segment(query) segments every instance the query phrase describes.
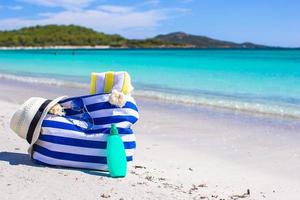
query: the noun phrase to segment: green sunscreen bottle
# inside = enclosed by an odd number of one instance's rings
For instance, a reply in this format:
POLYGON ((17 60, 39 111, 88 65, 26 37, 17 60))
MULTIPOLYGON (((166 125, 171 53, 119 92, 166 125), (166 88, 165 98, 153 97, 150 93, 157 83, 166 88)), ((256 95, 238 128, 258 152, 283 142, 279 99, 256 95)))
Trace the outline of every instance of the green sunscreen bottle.
POLYGON ((118 129, 117 129, 115 124, 112 124, 111 128, 110 133, 107 140, 107 163, 110 176, 115 178, 120 177, 125 177, 126 175, 127 167, 127 163, 125 150, 123 142, 121 138, 118 133, 118 129))

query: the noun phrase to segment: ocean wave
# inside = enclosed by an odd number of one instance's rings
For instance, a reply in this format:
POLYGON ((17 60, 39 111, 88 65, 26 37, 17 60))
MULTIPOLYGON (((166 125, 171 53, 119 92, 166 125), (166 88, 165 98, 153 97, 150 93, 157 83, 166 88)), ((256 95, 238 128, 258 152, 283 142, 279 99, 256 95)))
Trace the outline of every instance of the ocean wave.
POLYGON ((39 84, 50 85, 60 87, 82 88, 85 89, 85 88, 89 88, 89 84, 76 82, 70 81, 66 81, 50 78, 33 77, 27 76, 22 76, 7 74, 0 74, 0 79, 9 80, 28 83, 39 84))
MULTIPOLYGON (((300 119, 300 107, 284 105, 275 104, 270 102, 259 102, 247 101, 246 99, 220 98, 220 96, 212 97, 214 96, 196 95, 194 96, 190 95, 186 95, 181 92, 180 94, 173 93, 169 93, 164 91, 154 91, 147 89, 142 90, 138 88, 134 91, 134 96, 159 100, 174 103, 188 105, 200 106, 218 108, 226 109, 236 111, 259 114, 275 116, 286 118, 300 119)), ((89 88, 89 84, 72 81, 67 81, 50 78, 33 77, 27 76, 22 76, 7 74, 0 74, 0 79, 36 84, 53 85, 51 86, 74 88, 80 88, 84 89, 89 88)))
POLYGON ((270 103, 263 103, 242 101, 230 99, 223 99, 217 98, 196 96, 186 95, 181 95, 162 92, 152 91, 140 91, 135 91, 135 96, 145 97, 148 98, 162 100, 168 102, 183 104, 188 105, 197 105, 207 107, 219 108, 224 109, 243 112, 259 114, 266 115, 276 116, 285 118, 289 118, 300 119, 300 107, 288 106, 278 105, 270 103))

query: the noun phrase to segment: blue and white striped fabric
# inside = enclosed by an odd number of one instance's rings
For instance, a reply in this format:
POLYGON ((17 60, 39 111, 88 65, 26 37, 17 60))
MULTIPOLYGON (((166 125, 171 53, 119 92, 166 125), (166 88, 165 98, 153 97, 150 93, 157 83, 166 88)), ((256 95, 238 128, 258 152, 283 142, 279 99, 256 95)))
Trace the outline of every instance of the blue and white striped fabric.
POLYGON ((76 116, 81 114, 70 110, 66 110, 66 116, 62 117, 48 114, 42 124, 42 130, 38 140, 33 147, 33 151, 32 158, 39 163, 51 165, 101 170, 107 170, 106 149, 106 143, 110 130, 111 124, 115 122, 125 146, 127 159, 128 162, 133 160, 133 156, 136 145, 135 136, 132 131, 131 127, 139 118, 138 110, 135 102, 133 98, 127 95, 127 101, 124 107, 120 108, 112 105, 108 102, 109 94, 97 94, 88 96, 68 98, 60 102, 62 105, 67 107, 74 98, 81 98, 86 106, 87 109, 94 120, 94 126, 92 130, 88 130, 81 126, 82 122, 76 116))

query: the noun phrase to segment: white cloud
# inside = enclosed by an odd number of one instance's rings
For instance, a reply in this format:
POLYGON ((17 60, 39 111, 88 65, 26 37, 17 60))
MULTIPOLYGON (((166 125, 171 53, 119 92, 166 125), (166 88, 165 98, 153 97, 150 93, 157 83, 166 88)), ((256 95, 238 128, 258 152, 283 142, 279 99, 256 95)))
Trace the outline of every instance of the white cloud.
MULTIPOLYGON (((0 18, 0 30, 9 30, 29 26, 53 24, 66 25, 73 24, 92 28, 98 31, 108 33, 117 33, 129 38, 142 38, 151 36, 155 34, 162 23, 162 22, 185 13, 188 10, 180 8, 151 8, 151 6, 147 8, 141 8, 139 3, 135 6, 105 5, 100 5, 90 8, 92 2, 96 0, 22 0, 18 0, 37 5, 41 5, 49 7, 58 7, 65 8, 61 11, 56 12, 38 13, 37 12, 35 18, 0 18)), ((160 3, 158 0, 148 0, 148 2, 160 3)), ((21 9, 21 7, 15 7, 14 10, 21 9)), ((97 3, 98 3, 103 0, 98 0, 97 3)))
POLYGON ((117 13, 121 14, 122 13, 128 13, 132 11, 133 9, 133 7, 126 6, 122 6, 108 5, 100 5, 102 6, 98 6, 98 9, 103 11, 104 12, 117 13))
POLYGON ((21 6, 17 6, 19 5, 13 6, 4 6, 0 5, 0 9, 4 9, 15 10, 21 10, 24 8, 21 6))
POLYGON ((8 6, 7 8, 11 10, 21 10, 24 8, 21 6, 8 6))
POLYGON ((142 3, 146 5, 148 4, 149 5, 156 5, 160 4, 160 0, 148 0, 142 3))
POLYGON ((71 10, 83 8, 87 7, 92 2, 96 0, 19 0, 21 1, 32 4, 36 5, 40 5, 50 7, 61 7, 67 9, 71 9, 71 10))
POLYGON ((90 27, 98 31, 109 33, 118 33, 124 35, 129 35, 133 36, 135 31, 142 33, 141 37, 147 36, 147 32, 154 29, 159 26, 160 22, 166 19, 167 15, 166 10, 156 9, 152 9, 140 11, 137 10, 133 7, 125 7, 119 6, 105 5, 99 7, 95 9, 75 10, 67 10, 56 13, 45 13, 38 15, 42 18, 38 19, 30 19, 16 18, 0 19, 0 25, 1 29, 14 29, 26 26, 40 25, 53 24, 74 24, 83 26, 90 27))

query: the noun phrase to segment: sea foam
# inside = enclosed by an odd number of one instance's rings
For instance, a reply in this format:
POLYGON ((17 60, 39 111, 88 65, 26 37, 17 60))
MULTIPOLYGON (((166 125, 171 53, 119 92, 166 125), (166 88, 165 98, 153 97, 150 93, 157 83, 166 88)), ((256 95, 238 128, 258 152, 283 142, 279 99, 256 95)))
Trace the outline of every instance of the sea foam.
POLYGON ((199 96, 195 96, 179 94, 175 94, 163 92, 139 90, 136 90, 134 95, 138 96, 165 101, 167 102, 174 103, 199 106, 210 107, 225 109, 236 111, 251 113, 266 115, 270 115, 279 117, 300 119, 300 109, 293 106, 278 105, 270 103, 262 103, 242 101, 230 99, 224 99, 211 97, 199 96))
POLYGON ((0 79, 9 80, 13 80, 15 81, 28 83, 39 84, 50 85, 59 87, 84 88, 88 88, 89 86, 89 84, 76 82, 71 81, 67 81, 50 78, 33 77, 27 76, 22 76, 7 74, 0 74, 0 79))
MULTIPOLYGON (((300 119, 300 109, 293 106, 282 105, 278 105, 270 103, 252 102, 244 100, 246 99, 241 100, 229 99, 219 97, 205 96, 198 95, 194 96, 187 94, 186 95, 181 92, 178 94, 174 93, 170 93, 163 91, 155 91, 147 89, 142 89, 137 86, 135 91, 133 95, 145 98, 154 99, 170 103, 183 104, 185 105, 200 106, 218 108, 236 111, 259 114, 275 116, 279 117, 288 118, 300 119)), ((89 84, 72 81, 67 81, 50 78, 33 77, 27 76, 22 76, 7 74, 0 74, 0 79, 7 80, 11 80, 20 82, 24 82, 34 84, 41 84, 54 86, 58 87, 73 88, 80 88, 84 89, 89 88, 89 84)))

